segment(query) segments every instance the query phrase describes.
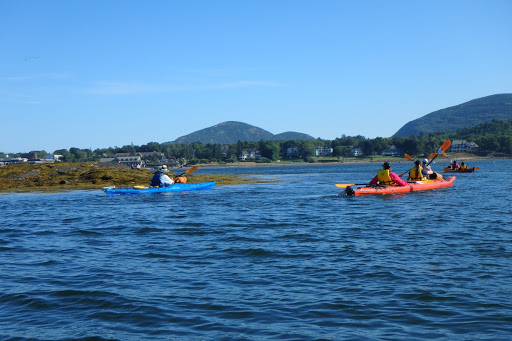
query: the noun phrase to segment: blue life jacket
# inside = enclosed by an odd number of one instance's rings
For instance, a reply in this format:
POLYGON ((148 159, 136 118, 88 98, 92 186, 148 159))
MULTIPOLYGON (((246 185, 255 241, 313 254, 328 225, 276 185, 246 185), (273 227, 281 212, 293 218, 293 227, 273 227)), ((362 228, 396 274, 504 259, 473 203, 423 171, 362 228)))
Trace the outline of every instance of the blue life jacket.
POLYGON ((161 172, 156 172, 153 176, 150 183, 150 186, 159 187, 168 187, 172 185, 174 183, 165 173, 161 172))

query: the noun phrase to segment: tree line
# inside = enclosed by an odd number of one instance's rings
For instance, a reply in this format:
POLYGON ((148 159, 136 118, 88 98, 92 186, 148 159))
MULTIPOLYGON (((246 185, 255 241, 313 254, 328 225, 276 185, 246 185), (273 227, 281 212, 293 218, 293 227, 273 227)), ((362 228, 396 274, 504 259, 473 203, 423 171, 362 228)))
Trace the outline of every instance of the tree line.
MULTIPOLYGON (((260 151, 262 158, 260 162, 268 162, 286 159, 288 148, 297 148, 301 159, 308 161, 315 155, 316 147, 329 147, 333 149, 332 155, 339 158, 352 156, 353 148, 360 148, 365 156, 379 155, 393 144, 400 152, 419 156, 428 155, 437 150, 446 139, 462 139, 479 144, 479 155, 499 154, 508 155, 512 154, 512 119, 506 122, 494 120, 473 127, 461 129, 454 132, 430 133, 404 137, 394 137, 369 139, 362 136, 342 136, 333 140, 317 139, 313 140, 259 141, 255 142, 239 141, 235 144, 203 144, 198 142, 189 144, 179 143, 175 144, 169 143, 161 144, 153 141, 139 146, 131 144, 120 147, 99 148, 94 150, 75 148, 54 150, 53 154, 63 155, 61 160, 67 162, 86 162, 97 161, 101 158, 112 157, 117 153, 127 153, 134 156, 138 152, 159 152, 164 154, 167 159, 185 160, 197 162, 237 162, 239 157, 243 150, 255 149, 260 151)), ((43 151, 32 151, 28 154, 44 157, 48 152, 43 151)), ((11 157, 19 157, 23 154, 10 154, 11 157)), ((0 157, 5 157, 5 153, 0 153, 0 157)), ((157 162, 156 155, 153 161, 157 162)))

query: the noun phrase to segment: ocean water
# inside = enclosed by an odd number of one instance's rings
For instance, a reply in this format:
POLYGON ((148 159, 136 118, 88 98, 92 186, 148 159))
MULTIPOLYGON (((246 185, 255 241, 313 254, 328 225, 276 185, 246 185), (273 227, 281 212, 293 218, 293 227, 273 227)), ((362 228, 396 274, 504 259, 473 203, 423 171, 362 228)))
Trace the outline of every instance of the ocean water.
MULTIPOLYGON (((0 194, 0 340, 512 340, 512 186, 509 177, 512 161, 474 161, 468 165, 481 167, 473 174, 458 174, 452 188, 398 195, 355 197, 338 196, 342 191, 333 184, 370 181, 379 165, 325 165, 231 169, 198 169, 204 173, 251 173, 261 177, 282 180, 278 183, 214 187, 210 190, 183 193, 107 196, 100 190, 45 194, 0 194)), ((412 166, 403 163, 395 165, 394 171, 400 174, 412 166)), ((433 167, 438 170, 447 165, 439 163, 433 167)))

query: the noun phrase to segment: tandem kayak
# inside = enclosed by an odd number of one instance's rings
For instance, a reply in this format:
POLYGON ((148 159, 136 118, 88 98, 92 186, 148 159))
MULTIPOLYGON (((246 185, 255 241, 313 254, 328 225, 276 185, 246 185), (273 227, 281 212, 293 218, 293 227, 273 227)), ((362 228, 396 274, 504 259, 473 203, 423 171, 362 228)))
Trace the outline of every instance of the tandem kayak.
POLYGON ((410 182, 405 186, 400 186, 382 185, 384 186, 375 185, 356 188, 346 187, 345 192, 347 196, 358 196, 376 194, 388 194, 407 193, 411 192, 429 190, 447 187, 451 187, 456 177, 454 176, 446 179, 427 180, 423 181, 410 182))
POLYGON ((456 173, 471 173, 475 171, 477 169, 479 169, 479 167, 475 167, 471 168, 461 169, 442 168, 443 172, 456 173))
POLYGON ((201 183, 176 183, 171 186, 167 187, 148 187, 138 186, 127 188, 115 188, 115 186, 109 187, 103 187, 102 189, 107 195, 126 194, 134 194, 157 193, 177 192, 210 189, 215 185, 215 182, 205 182, 201 183))

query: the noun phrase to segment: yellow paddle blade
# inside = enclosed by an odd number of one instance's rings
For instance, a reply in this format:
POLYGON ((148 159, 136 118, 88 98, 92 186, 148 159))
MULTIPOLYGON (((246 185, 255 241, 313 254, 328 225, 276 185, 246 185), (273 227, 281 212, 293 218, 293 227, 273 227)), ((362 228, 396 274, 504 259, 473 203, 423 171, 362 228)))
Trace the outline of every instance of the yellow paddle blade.
POLYGON ((411 161, 413 161, 413 159, 409 154, 405 154, 404 157, 411 161))
POLYGON ((353 186, 356 184, 335 184, 336 187, 345 188, 349 186, 353 186))
POLYGON ((186 171, 185 174, 189 174, 193 172, 197 171, 198 167, 198 165, 196 165, 186 171))

